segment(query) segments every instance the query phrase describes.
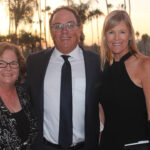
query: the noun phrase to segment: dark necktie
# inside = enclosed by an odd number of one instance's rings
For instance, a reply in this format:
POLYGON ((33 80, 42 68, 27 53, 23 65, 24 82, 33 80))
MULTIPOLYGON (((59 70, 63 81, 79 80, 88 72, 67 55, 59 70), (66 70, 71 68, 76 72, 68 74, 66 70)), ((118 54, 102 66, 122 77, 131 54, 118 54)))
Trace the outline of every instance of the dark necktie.
POLYGON ((71 66, 67 58, 71 56, 63 55, 62 56, 63 60, 64 58, 64 63, 62 67, 61 74, 61 83, 60 100, 60 113, 59 136, 59 144, 66 148, 70 146, 72 143, 72 128, 73 130, 72 123, 72 81, 71 70, 71 66))

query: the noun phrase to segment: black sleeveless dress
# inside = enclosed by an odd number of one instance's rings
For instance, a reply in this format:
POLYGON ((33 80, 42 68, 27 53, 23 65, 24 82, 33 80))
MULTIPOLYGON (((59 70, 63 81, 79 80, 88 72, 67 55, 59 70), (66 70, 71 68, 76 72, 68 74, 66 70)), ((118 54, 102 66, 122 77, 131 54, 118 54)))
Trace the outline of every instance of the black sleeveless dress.
POLYGON ((121 60, 119 62, 115 62, 104 70, 104 74, 103 83, 101 88, 100 95, 101 102, 104 109, 105 117, 105 125, 103 133, 101 138, 100 149, 101 150, 121 150, 121 148, 125 144, 136 142, 142 140, 147 140, 148 138, 147 119, 147 115, 145 99, 143 91, 143 89, 135 85, 128 75, 124 62, 124 61, 128 59, 131 55, 132 54, 128 53, 127 54, 123 56, 121 60))

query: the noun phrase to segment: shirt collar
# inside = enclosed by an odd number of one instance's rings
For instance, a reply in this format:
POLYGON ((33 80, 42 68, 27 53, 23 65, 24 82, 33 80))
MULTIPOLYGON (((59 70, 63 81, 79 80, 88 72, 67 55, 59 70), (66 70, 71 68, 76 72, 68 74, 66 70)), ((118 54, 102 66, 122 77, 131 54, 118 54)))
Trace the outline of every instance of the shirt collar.
MULTIPOLYGON (((71 52, 66 55, 70 55, 70 57, 71 55, 70 60, 76 59, 80 59, 80 56, 82 51, 80 47, 79 46, 78 44, 75 49, 71 52)), ((61 55, 65 55, 62 53, 55 47, 54 49, 53 56, 58 59, 60 58, 61 60, 61 55)))

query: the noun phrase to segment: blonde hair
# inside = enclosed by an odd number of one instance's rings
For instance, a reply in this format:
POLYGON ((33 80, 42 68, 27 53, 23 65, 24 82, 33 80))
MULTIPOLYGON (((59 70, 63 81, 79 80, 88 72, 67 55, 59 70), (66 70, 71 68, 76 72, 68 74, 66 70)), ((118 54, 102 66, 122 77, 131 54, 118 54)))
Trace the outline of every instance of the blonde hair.
POLYGON ((129 48, 129 51, 134 54, 138 52, 138 50, 136 44, 134 31, 131 20, 129 16, 126 11, 120 10, 117 10, 113 11, 106 16, 103 27, 101 37, 101 46, 100 50, 101 64, 101 68, 103 71, 104 67, 104 66, 107 60, 109 64, 112 64, 113 62, 114 57, 113 54, 109 48, 107 44, 106 34, 108 31, 109 30, 116 26, 122 21, 124 21, 128 28, 130 33, 130 39, 128 44, 129 48))

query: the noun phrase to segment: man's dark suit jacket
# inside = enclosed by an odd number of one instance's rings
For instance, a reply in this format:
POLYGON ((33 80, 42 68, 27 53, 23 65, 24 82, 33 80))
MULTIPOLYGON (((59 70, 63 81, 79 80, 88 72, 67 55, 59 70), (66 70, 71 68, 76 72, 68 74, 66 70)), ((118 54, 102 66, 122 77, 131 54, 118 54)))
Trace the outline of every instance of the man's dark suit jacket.
MULTIPOLYGON (((99 89, 101 82, 101 77, 100 64, 99 55, 96 54, 90 51, 87 51, 83 50, 83 54, 85 63, 86 83, 85 110, 85 122, 85 150, 96 150, 97 148, 99 136, 99 127, 100 127, 98 103, 99 103, 99 94, 100 90, 99 89)), ((33 149, 36 150, 44 150, 43 137, 43 105, 44 101, 43 98, 44 92, 43 88, 44 79, 48 63, 50 58, 53 51, 53 49, 46 49, 48 50, 39 51, 41 52, 29 56, 27 60, 27 75, 26 82, 25 82, 31 95, 31 101, 32 99, 34 109, 38 119, 38 128, 39 132, 37 137, 33 145, 33 149)))

